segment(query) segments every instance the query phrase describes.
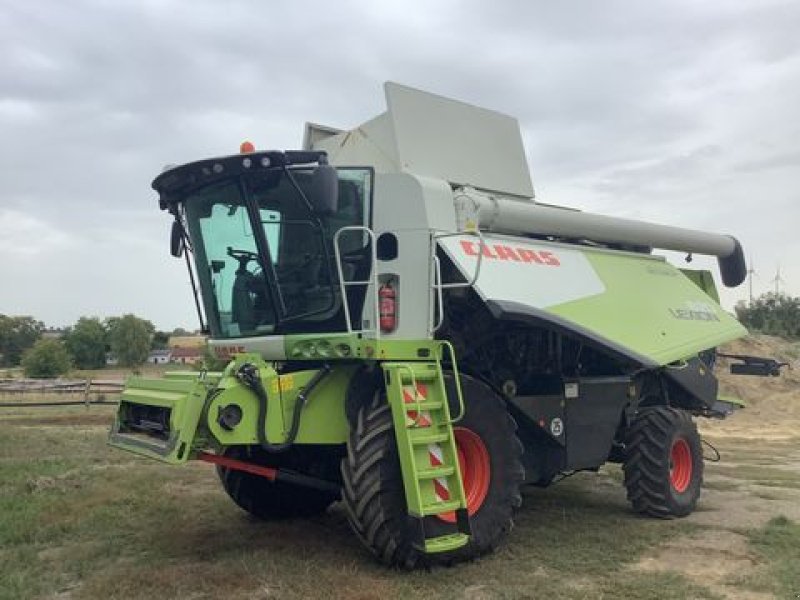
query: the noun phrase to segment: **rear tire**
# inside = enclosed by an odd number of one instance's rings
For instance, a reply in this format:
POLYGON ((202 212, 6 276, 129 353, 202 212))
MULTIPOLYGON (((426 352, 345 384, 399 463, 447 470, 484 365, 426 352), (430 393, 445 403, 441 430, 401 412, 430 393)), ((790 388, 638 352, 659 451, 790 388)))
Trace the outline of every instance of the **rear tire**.
MULTIPOLYGON (((307 517, 322 513, 334 502, 338 500, 337 494, 282 482, 272 482, 264 477, 241 471, 218 466, 217 472, 225 491, 238 506, 258 519, 273 520, 297 517, 307 517)), ((278 454, 270 454, 258 447, 244 446, 237 446, 226 449, 224 456, 265 466, 290 468, 327 479, 331 476, 323 473, 325 457, 321 452, 314 452, 315 448, 297 447, 286 453, 278 454), (315 460, 315 454, 319 454, 319 460, 315 460)))
POLYGON ((640 413, 629 429, 626 441, 626 457, 623 469, 627 496, 635 511, 657 518, 685 517, 694 510, 701 491, 703 468, 701 440, 691 416, 685 411, 667 407, 648 408, 640 413))
MULTIPOLYGON (((472 506, 471 521, 472 534, 466 546, 450 552, 426 554, 413 546, 415 529, 413 520, 408 515, 391 411, 383 392, 378 390, 370 404, 360 409, 348 445, 348 455, 342 462, 343 497, 351 527, 362 542, 384 564, 406 568, 442 564, 447 565, 470 560, 493 551, 503 540, 513 525, 513 513, 521 504, 520 485, 525 475, 521 462, 522 446, 516 435, 516 424, 507 411, 500 396, 480 381, 462 375, 461 381, 466 407, 466 415, 455 427, 466 431, 455 439, 478 438, 487 451, 489 486, 479 505, 472 506)), ((454 532, 451 515, 425 517, 425 528, 429 538, 454 532)), ((475 456, 467 447, 465 454, 475 456)), ((453 396, 448 385, 448 398, 453 396)))

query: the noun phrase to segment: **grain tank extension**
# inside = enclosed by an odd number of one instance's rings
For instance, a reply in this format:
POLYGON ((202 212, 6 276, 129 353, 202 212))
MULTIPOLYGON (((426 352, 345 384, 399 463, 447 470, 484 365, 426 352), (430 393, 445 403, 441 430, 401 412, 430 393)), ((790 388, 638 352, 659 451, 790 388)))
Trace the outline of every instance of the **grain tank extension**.
POLYGON ((258 151, 244 144, 241 153, 172 167, 154 180, 161 208, 173 216, 172 254, 186 256, 201 324, 209 332, 212 351, 230 361, 222 372, 170 373, 163 379, 130 378, 109 438, 111 445, 172 464, 200 459, 216 465, 222 487, 242 510, 264 519, 315 515, 341 499, 355 534, 385 564, 405 567, 454 563, 489 553, 502 542, 521 503, 521 485, 548 486, 567 472, 595 470, 608 461, 622 463, 628 495, 635 511, 658 517, 681 517, 693 511, 699 496, 704 462, 693 417, 724 417, 736 408, 735 400, 720 398, 712 369, 717 345, 745 335, 744 327, 720 307, 710 272, 675 268, 654 251, 661 249, 716 256, 724 285, 740 285, 746 274, 742 248, 733 237, 597 215, 536 202, 517 120, 507 116, 389 82, 386 112, 349 131, 308 124, 300 151, 258 151))

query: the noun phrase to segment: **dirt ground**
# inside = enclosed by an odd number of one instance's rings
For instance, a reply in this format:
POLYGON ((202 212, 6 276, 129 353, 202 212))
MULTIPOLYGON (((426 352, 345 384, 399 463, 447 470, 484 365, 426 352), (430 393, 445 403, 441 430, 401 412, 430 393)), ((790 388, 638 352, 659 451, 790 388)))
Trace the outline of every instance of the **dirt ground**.
POLYGON ((735 376, 728 373, 731 359, 719 359, 716 370, 722 392, 746 401, 747 407, 722 421, 698 420, 703 438, 720 450, 722 460, 706 464, 705 486, 699 510, 686 520, 702 526, 698 532, 672 540, 646 554, 630 568, 650 572, 675 571, 724 598, 758 599, 773 598, 772 594, 745 590, 738 583, 764 567, 752 552, 742 531, 763 526, 778 514, 796 521, 800 519, 800 487, 795 476, 800 474, 800 365, 796 346, 771 336, 755 336, 734 342, 720 349, 724 353, 773 357, 790 364, 780 377, 735 376))

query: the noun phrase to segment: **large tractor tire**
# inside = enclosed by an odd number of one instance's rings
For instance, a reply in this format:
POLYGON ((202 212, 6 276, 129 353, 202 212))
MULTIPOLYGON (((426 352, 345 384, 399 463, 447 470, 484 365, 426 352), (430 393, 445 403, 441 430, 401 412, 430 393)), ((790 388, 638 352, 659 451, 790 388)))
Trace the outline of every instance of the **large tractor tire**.
POLYGON ((623 469, 627 496, 636 512, 659 518, 684 517, 693 511, 700 495, 703 475, 703 460, 701 442, 696 426, 687 412, 668 407, 645 408, 632 424, 626 439, 626 456, 623 469))
MULTIPOLYGON (((415 526, 408 514, 390 407, 382 390, 375 393, 372 402, 360 409, 348 443, 348 456, 342 461, 343 497, 351 526, 359 538, 384 564, 405 568, 442 564, 447 565, 470 560, 493 551, 503 540, 512 528, 514 510, 521 505, 520 486, 524 478, 524 470, 521 462, 522 446, 516 435, 516 424, 508 413, 500 396, 484 383, 462 375, 461 383, 466 406, 465 417, 453 428, 455 436, 470 518, 472 534, 466 546, 450 552, 426 554, 413 545, 415 526)), ((453 532, 454 514, 425 517, 425 528, 428 538, 453 532)), ((448 384, 448 397, 453 397, 448 384)))
MULTIPOLYGON (((230 497, 239 507, 259 519, 270 520, 312 516, 323 512, 333 503, 339 499, 337 493, 281 482, 272 482, 261 476, 219 466, 217 472, 224 489, 230 497)), ((290 468, 326 478, 326 473, 318 472, 324 470, 325 456, 318 452, 320 461, 315 461, 314 448, 299 447, 285 454, 270 454, 258 447, 236 446, 227 449, 224 456, 265 466, 290 468), (314 473, 304 466, 319 471, 314 473)))

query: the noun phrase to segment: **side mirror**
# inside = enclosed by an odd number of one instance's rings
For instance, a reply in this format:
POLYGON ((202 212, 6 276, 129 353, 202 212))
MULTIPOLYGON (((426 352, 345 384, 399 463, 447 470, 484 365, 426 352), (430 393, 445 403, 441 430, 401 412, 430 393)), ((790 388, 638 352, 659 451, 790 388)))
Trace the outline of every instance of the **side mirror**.
POLYGON ((170 247, 171 255, 175 257, 181 257, 183 253, 184 248, 183 231, 181 226, 177 221, 173 221, 171 230, 170 247))
POLYGON ((313 171, 311 183, 311 201, 316 213, 322 215, 330 215, 336 213, 338 209, 338 198, 339 184, 338 175, 335 167, 328 164, 319 164, 313 171))

